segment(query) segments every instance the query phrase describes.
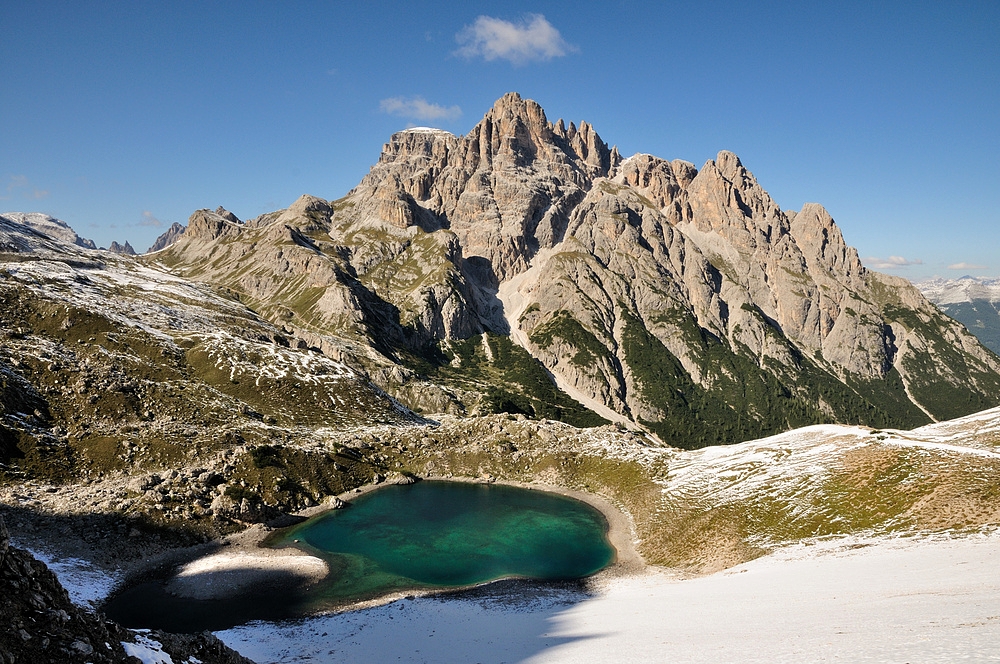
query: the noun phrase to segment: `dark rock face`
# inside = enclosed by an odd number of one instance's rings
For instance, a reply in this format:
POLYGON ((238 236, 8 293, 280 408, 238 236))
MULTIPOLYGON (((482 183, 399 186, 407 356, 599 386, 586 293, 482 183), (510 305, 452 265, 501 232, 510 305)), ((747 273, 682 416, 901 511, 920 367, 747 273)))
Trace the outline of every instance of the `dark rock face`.
MULTIPOLYGON (((74 605, 54 574, 43 564, 26 552, 11 546, 7 528, 0 518, 0 598, 0 621, 5 627, 0 633, 0 660, 3 664, 26 663, 38 664, 91 663, 133 663, 139 661, 127 653, 124 644, 136 644, 137 635, 98 614, 74 605)), ((144 642, 156 642, 176 661, 188 661, 192 656, 205 663, 244 664, 251 662, 229 648, 209 633, 198 635, 174 635, 154 631, 143 635, 144 642)))
POLYGON ((175 242, 185 231, 185 227, 175 221, 164 234, 160 235, 146 253, 150 253, 162 250, 175 242))
POLYGON ((131 256, 137 255, 137 253, 127 240, 123 246, 116 241, 113 241, 107 250, 116 254, 131 256))

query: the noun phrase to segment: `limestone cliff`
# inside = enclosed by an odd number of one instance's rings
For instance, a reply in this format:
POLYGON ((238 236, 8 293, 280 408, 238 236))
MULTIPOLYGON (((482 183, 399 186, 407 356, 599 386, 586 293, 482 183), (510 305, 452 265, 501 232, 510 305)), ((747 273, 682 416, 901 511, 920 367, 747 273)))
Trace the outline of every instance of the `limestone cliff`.
MULTIPOLYGON (((826 210, 813 203, 798 211, 782 210, 734 154, 724 151, 698 169, 690 162, 639 154, 624 160, 586 123, 549 122, 539 104, 513 93, 501 97, 465 137, 427 128, 394 133, 374 167, 349 194, 333 203, 305 196, 288 209, 242 223, 208 211, 195 212, 184 235, 163 254, 163 261, 185 276, 227 286, 269 317, 303 329, 349 337, 394 358, 398 350, 425 358, 412 367, 443 376, 433 366, 461 367, 453 343, 485 333, 507 336, 542 364, 562 391, 603 416, 643 426, 666 440, 686 446, 737 440, 819 421, 857 422, 879 426, 906 426, 996 405, 1000 391, 1000 361, 906 285, 865 269, 826 210)), ((524 382, 515 392, 532 395, 524 382)))

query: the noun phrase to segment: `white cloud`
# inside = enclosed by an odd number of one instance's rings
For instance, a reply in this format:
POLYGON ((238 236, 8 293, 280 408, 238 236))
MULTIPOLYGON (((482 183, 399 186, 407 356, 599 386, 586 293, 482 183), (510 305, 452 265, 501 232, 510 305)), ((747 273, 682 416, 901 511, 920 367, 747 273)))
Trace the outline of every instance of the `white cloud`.
POLYGON ((561 57, 578 50, 563 39, 558 30, 551 25, 542 15, 531 14, 526 16, 518 24, 487 16, 479 16, 473 25, 464 27, 456 36, 456 40, 461 46, 455 53, 466 58, 481 56, 486 60, 505 59, 516 65, 522 65, 534 60, 545 61, 557 57, 561 57))
POLYGON ((142 220, 138 222, 138 226, 143 227, 150 227, 159 228, 165 225, 164 223, 153 215, 150 211, 146 210, 142 212, 142 220))
POLYGON ((987 266, 974 264, 965 262, 959 262, 948 266, 948 269, 953 270, 970 270, 987 269, 987 266))
POLYGON ((920 265, 924 262, 919 259, 909 259, 899 256, 890 256, 886 258, 869 257, 864 259, 864 263, 868 266, 874 269, 894 269, 901 268, 913 265, 920 265))
POLYGON ((397 97, 380 100, 380 110, 388 114, 406 118, 424 121, 449 120, 454 120, 461 116, 462 112, 459 106, 444 107, 440 105, 427 102, 424 98, 418 96, 410 98, 397 97))

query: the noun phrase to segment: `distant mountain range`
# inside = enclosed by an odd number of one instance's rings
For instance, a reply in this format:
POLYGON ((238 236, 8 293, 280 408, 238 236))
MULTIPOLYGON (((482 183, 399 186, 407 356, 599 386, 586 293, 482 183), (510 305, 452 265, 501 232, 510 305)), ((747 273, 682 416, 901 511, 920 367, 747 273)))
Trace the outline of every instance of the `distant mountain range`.
MULTIPOLYGON (((6 219, 26 226, 45 235, 83 248, 94 249, 98 248, 92 240, 80 236, 66 222, 42 213, 32 212, 28 213, 20 212, 6 212, 1 215, 6 219)), ((114 240, 107 250, 113 253, 129 255, 133 255, 137 253, 127 240, 123 245, 114 240)))
POLYGON ((66 222, 42 213, 6 212, 2 215, 7 220, 21 224, 31 229, 44 234, 49 237, 77 246, 90 249, 98 248, 92 240, 79 236, 66 222))
POLYGON ((932 302, 951 317, 965 325, 983 344, 994 352, 1000 355, 1000 278, 980 278, 969 276, 964 276, 957 279, 948 279, 938 278, 916 282, 915 286, 932 302))

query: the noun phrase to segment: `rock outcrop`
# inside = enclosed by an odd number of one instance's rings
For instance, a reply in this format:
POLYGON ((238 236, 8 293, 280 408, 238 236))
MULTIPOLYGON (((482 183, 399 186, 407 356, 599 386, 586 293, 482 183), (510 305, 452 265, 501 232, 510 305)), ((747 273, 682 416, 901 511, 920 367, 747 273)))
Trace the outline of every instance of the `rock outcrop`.
POLYGON ((146 253, 151 253, 159 251, 173 244, 185 231, 185 226, 175 222, 170 225, 167 231, 160 235, 149 248, 146 253))
POLYGON ((127 240, 123 246, 116 241, 113 241, 107 250, 113 253, 121 255, 133 256, 137 255, 137 253, 127 240))
POLYGON ((6 627, 0 634, 0 661, 5 663, 30 662, 34 664, 103 663, 132 663, 140 660, 133 655, 139 654, 171 658, 175 661, 198 661, 208 664, 252 664, 249 660, 232 650, 208 632, 198 635, 177 635, 156 631, 137 633, 125 629, 101 615, 72 603, 67 592, 48 568, 28 553, 11 545, 6 527, 0 518, 0 593, 4 598, 0 605, 0 619, 6 627))

